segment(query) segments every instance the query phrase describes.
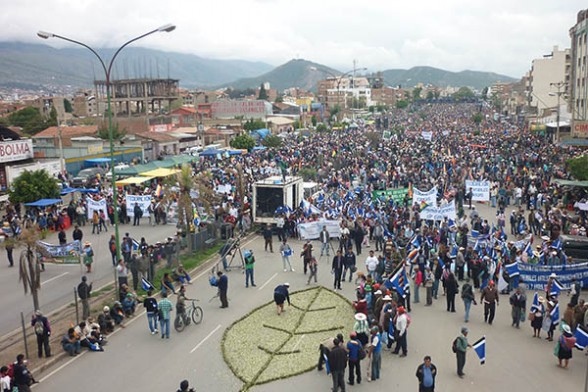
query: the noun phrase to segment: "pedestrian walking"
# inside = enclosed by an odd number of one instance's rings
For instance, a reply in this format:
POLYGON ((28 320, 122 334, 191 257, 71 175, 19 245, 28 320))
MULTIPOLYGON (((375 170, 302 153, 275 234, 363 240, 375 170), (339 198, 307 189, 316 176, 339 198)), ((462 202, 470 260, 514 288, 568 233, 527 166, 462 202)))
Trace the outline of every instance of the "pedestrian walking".
POLYGON ((88 284, 86 276, 82 276, 81 281, 78 285, 77 292, 82 304, 82 319, 87 320, 90 315, 89 299, 91 295, 92 287, 92 283, 88 284))
POLYGON ((62 227, 60 228, 58 235, 59 244, 62 245, 66 245, 67 241, 66 234, 62 227))
POLYGON ((520 328, 520 323, 523 319, 525 314, 526 304, 526 296, 522 291, 521 287, 517 287, 514 293, 510 296, 509 300, 511 307, 512 325, 518 329, 520 328))
POLYGON ((247 250, 244 252, 245 270, 246 284, 246 288, 250 287, 249 286, 249 281, 253 287, 257 287, 256 286, 254 282, 254 267, 255 259, 251 250, 247 250))
POLYGON ((12 239, 9 238, 5 240, 5 247, 9 264, 9 267, 13 267, 14 265, 13 253, 14 247, 14 243, 12 239))
POLYGON ((396 347, 392 354, 398 354, 402 348, 402 354, 400 354, 400 357, 407 357, 407 338, 408 320, 408 316, 404 307, 400 305, 397 309, 397 313, 394 322, 396 332, 397 336, 396 341, 396 347))
POLYGON ((72 234, 72 237, 74 241, 79 241, 81 242, 83 237, 83 233, 79 226, 75 226, 74 230, 72 234))
POLYGON ((452 272, 449 272, 448 276, 445 282, 446 288, 446 292, 447 312, 455 312, 455 297, 459 292, 459 286, 457 280, 455 276, 452 272))
POLYGON ((158 304, 158 313, 160 325, 161 335, 161 339, 165 338, 169 339, 170 333, 170 314, 173 310, 173 305, 171 301, 167 298, 168 296, 167 292, 164 292, 161 299, 158 304))
POLYGON ((431 270, 430 266, 427 265, 425 268, 424 281, 424 286, 426 290, 426 305, 424 306, 431 306, 432 304, 433 296, 432 294, 433 292, 434 276, 431 270))
POLYGON ((264 248, 267 253, 268 250, 268 246, 269 248, 271 253, 273 253, 273 236, 271 228, 271 226, 266 224, 263 230, 264 244, 264 248))
POLYGON ((352 280, 353 273, 357 271, 356 264, 356 257, 351 248, 347 248, 345 255, 344 264, 345 267, 343 273, 342 280, 345 281, 347 275, 347 271, 349 271, 349 280, 347 281, 351 282, 352 280))
POLYGON ((341 285, 341 279, 343 271, 344 265, 344 257, 341 250, 337 250, 337 252, 332 261, 332 273, 334 276, 334 290, 342 290, 341 285))
POLYGON ((381 337, 379 331, 379 327, 373 326, 370 331, 371 333, 370 348, 368 356, 371 367, 368 367, 368 381, 375 381, 380 378, 381 358, 381 337))
POLYGON ((431 356, 425 356, 422 364, 417 367, 416 376, 419 382, 419 392, 434 392, 435 388, 435 380, 437 373, 437 369, 435 365, 431 361, 431 356))
POLYGON ((115 235, 111 235, 111 238, 110 238, 108 243, 110 252, 111 254, 113 267, 116 267, 117 263, 117 251, 116 249, 117 247, 115 235))
POLYGON ((307 285, 309 285, 311 281, 312 278, 314 278, 314 283, 317 283, 318 263, 318 262, 315 257, 312 257, 308 263, 308 268, 310 272, 307 282, 307 285))
POLYGON ((142 218, 143 212, 140 206, 139 207, 139 203, 135 203, 133 210, 134 217, 133 218, 133 226, 139 226, 141 218, 142 218))
POLYGON ((16 360, 16 361, 13 365, 13 385, 16 386, 18 392, 31 392, 30 386, 33 382, 33 378, 27 367, 23 354, 18 354, 16 360))
POLYGON ((327 257, 331 256, 330 255, 329 253, 330 251, 330 235, 327 229, 324 225, 319 235, 319 239, 321 243, 321 252, 320 256, 321 258, 325 252, 327 257))
POLYGON ((312 258, 312 253, 313 247, 309 239, 307 242, 303 245, 303 249, 300 256, 303 258, 303 262, 304 268, 303 268, 305 276, 308 268, 308 264, 312 258))
POLYGON ((413 303, 419 303, 420 301, 420 288, 423 282, 423 273, 420 269, 418 265, 417 264, 414 268, 412 275, 413 284, 414 288, 414 299, 413 303))
POLYGON ((45 353, 45 357, 51 357, 51 350, 49 340, 51 333, 51 329, 49 321, 42 313, 38 308, 33 315, 31 321, 31 326, 33 326, 35 334, 37 339, 38 355, 39 358, 42 358, 43 354, 43 348, 45 353))
POLYGON ((328 356, 333 385, 332 391, 336 392, 340 391, 345 392, 345 382, 344 378, 345 374, 345 370, 347 365, 347 354, 346 350, 342 346, 343 342, 340 342, 338 338, 333 339, 334 348, 330 350, 328 356))
POLYGON ((360 364, 362 359, 360 352, 363 352, 365 357, 365 352, 362 343, 357 339, 357 334, 355 331, 350 333, 350 339, 347 343, 348 359, 348 367, 349 371, 348 382, 349 385, 354 385, 355 381, 357 381, 357 384, 361 384, 362 377, 361 376, 361 368, 360 364))
POLYGON ((464 317, 464 322, 469 322, 469 315, 472 302, 476 305, 475 297, 472 286, 469 282, 469 277, 462 286, 461 297, 464 303, 465 310, 464 317))
POLYGON ((83 262, 86 268, 86 273, 91 273, 92 271, 92 267, 94 255, 94 252, 90 242, 86 241, 84 244, 84 247, 82 252, 83 256, 83 262))
POLYGON ((280 245, 280 249, 279 249, 282 257, 283 265, 284 272, 288 271, 288 267, 291 273, 295 271, 292 267, 290 260, 291 255, 292 256, 293 252, 292 248, 290 246, 287 242, 287 237, 285 234, 283 237, 282 244, 280 245))
POLYGON ((152 290, 147 290, 147 296, 142 303, 146 310, 148 322, 149 329, 152 335, 159 333, 157 329, 158 305, 157 301, 152 294, 152 290))
POLYGON ((220 298, 221 304, 220 308, 228 308, 228 300, 227 296, 228 288, 228 277, 221 271, 217 271, 217 284, 219 296, 220 298))
POLYGON ((558 358, 558 366, 562 368, 567 369, 569 361, 572 357, 572 353, 576 343, 576 339, 573 335, 570 326, 566 324, 562 324, 562 333, 556 344, 555 351, 558 358))
POLYGON ((289 291, 290 283, 285 283, 277 286, 274 290, 274 301, 276 304, 278 317, 284 310, 284 302, 287 300, 289 306, 291 305, 289 295, 289 291))
POLYGON ((453 349, 456 355, 457 361, 457 373, 460 378, 462 378, 466 375, 463 371, 466 361, 466 356, 467 348, 472 346, 468 342, 467 337, 469 330, 465 327, 461 327, 461 335, 454 340, 453 349))
POLYGON ((496 288, 493 280, 491 280, 488 285, 482 291, 480 302, 484 304, 484 321, 489 324, 492 325, 495 315, 496 308, 499 304, 499 299, 498 292, 496 288))

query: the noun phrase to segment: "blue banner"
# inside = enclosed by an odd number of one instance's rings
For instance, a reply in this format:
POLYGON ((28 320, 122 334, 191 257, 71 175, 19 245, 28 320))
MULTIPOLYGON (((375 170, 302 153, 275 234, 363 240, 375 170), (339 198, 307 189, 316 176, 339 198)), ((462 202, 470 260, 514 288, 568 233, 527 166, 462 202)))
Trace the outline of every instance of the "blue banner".
POLYGON ((63 245, 55 245, 40 241, 37 241, 37 250, 44 259, 43 262, 49 262, 71 264, 75 264, 80 263, 80 255, 82 246, 80 241, 77 240, 63 245))
POLYGON ((518 263, 521 278, 528 289, 535 290, 544 290, 547 284, 548 279, 551 273, 555 273, 557 276, 557 280, 566 288, 571 287, 571 282, 572 278, 582 282, 582 287, 588 287, 588 263, 583 263, 563 265, 539 265, 524 263, 518 263))

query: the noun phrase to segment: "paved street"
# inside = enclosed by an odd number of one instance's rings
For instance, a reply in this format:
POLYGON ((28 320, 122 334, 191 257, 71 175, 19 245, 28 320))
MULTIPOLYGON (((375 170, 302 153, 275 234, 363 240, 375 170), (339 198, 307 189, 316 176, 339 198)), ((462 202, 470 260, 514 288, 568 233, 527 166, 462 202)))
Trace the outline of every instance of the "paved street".
MULTIPOLYGON (((215 292, 208 282, 208 270, 201 273, 192 285, 188 286, 188 297, 198 297, 204 312, 204 321, 198 326, 191 325, 180 335, 173 330, 169 341, 149 334, 145 314, 134 317, 127 328, 119 331, 111 337, 105 353, 85 353, 57 369, 51 369, 41 376, 42 382, 34 388, 39 391, 69 390, 74 385, 83 385, 87 392, 109 390, 142 391, 167 391, 177 389, 180 381, 187 378, 197 391, 238 391, 242 384, 234 376, 223 361, 220 347, 223 332, 232 322, 241 317, 254 307, 271 300, 273 289, 279 283, 290 282, 292 291, 307 287, 301 266, 301 258, 293 257, 295 272, 282 272, 281 259, 277 253, 271 254, 263 251, 263 239, 257 237, 243 247, 253 250, 257 260, 255 272, 256 288, 245 288, 243 274, 239 271, 229 272, 229 289, 230 309, 220 310, 218 299, 208 302, 215 292)), ((559 369, 553 353, 553 343, 532 338, 532 331, 527 321, 519 330, 511 327, 508 298, 502 295, 495 322, 492 326, 484 324, 481 305, 472 307, 469 338, 471 344, 483 335, 487 337, 486 365, 480 365, 474 352, 468 353, 464 379, 459 379, 455 373, 455 357, 451 350, 451 342, 458 335, 463 316, 463 304, 458 300, 457 313, 446 313, 444 297, 440 296, 432 307, 425 308, 422 303, 413 306, 408 339, 409 355, 404 359, 383 351, 382 380, 372 383, 364 382, 348 389, 380 391, 387 390, 417 390, 415 372, 424 355, 430 355, 438 368, 437 391, 457 391, 472 387, 479 391, 493 391, 502 389, 526 391, 545 390, 552 385, 560 390, 577 391, 584 385, 587 360, 583 353, 575 351, 568 370, 559 369)), ((296 377, 256 387, 255 391, 272 391, 329 390, 332 381, 325 374, 313 371, 296 377)), ((330 260, 323 256, 319 268, 319 284, 331 288, 330 260)), ((354 284, 344 283, 342 294, 351 299, 354 295, 354 284)), ((302 244, 294 240, 294 255, 298 255, 302 244)), ((357 262, 363 262, 365 255, 361 254, 357 262)))
MULTIPOLYGON (((10 304, 10 310, 0 313, 0 337, 20 327, 20 311, 24 312, 27 322, 33 310, 32 298, 30 294, 25 296, 22 284, 19 280, 18 260, 21 250, 14 250, 15 267, 9 269, 5 250, 0 251, 0 295, 5 303, 10 304)), ((46 271, 41 273, 40 307, 46 314, 66 304, 74 301, 73 288, 77 286, 85 268, 78 265, 62 265, 46 264, 46 271)), ((108 248, 108 242, 115 229, 109 225, 108 232, 97 235, 91 235, 91 223, 82 228, 84 235, 83 240, 91 241, 95 255, 92 274, 88 274, 88 280, 94 282, 94 290, 114 281, 114 277, 110 252, 108 248)), ((149 227, 147 219, 143 219, 141 226, 123 225, 119 226, 121 239, 127 231, 137 240, 144 236, 149 244, 163 240, 175 232, 175 225, 149 227)), ((58 244, 57 233, 51 233, 45 241, 54 244, 58 244)), ((73 227, 67 231, 67 239, 71 242, 73 227)))

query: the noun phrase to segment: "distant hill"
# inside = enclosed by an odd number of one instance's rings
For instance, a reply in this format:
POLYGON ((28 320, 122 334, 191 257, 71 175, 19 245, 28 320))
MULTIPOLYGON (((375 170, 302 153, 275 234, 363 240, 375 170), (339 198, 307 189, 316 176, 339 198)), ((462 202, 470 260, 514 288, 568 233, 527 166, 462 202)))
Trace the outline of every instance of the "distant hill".
MULTIPOLYGON (((58 49, 42 44, 31 44, 7 42, 0 42, 0 86, 28 88, 32 88, 44 85, 69 85, 81 87, 90 87, 95 79, 104 79, 104 73, 99 63, 87 49, 70 47, 58 49)), ((270 71, 274 67, 266 63, 235 60, 217 60, 203 58, 195 55, 161 51, 131 46, 125 49, 116 60, 113 73, 114 79, 141 77, 158 77, 179 79, 181 86, 187 88, 216 86, 240 78, 256 76, 270 71)), ((98 51, 105 61, 109 61, 115 49, 99 49, 98 51)))
POLYGON ((229 83, 223 84, 224 87, 231 87, 236 89, 255 88, 266 82, 270 82, 270 87, 281 91, 287 88, 296 87, 309 90, 316 89, 318 81, 333 76, 339 76, 341 72, 323 65, 302 59, 293 59, 260 76, 240 79, 229 83))
POLYGON ((418 66, 407 70, 399 69, 394 69, 383 71, 383 74, 386 85, 392 86, 413 87, 418 83, 431 84, 440 87, 444 87, 448 86, 459 87, 467 86, 480 90, 497 82, 513 82, 517 80, 511 77, 490 72, 470 71, 453 72, 426 66, 418 66))

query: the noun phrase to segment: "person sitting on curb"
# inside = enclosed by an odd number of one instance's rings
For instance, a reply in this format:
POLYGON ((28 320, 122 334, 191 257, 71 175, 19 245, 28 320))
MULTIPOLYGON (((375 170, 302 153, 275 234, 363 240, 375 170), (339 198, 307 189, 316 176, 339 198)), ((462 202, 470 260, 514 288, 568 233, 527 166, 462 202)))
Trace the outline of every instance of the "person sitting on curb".
POLYGON ((114 331, 115 323, 113 319, 110 314, 110 307, 106 306, 104 306, 103 311, 98 317, 97 321, 100 327, 100 331, 107 334, 111 333, 114 331))
POLYGON ((74 328, 69 328, 67 332, 63 337, 61 341, 62 348, 71 356, 77 356, 81 351, 80 337, 76 335, 74 328))

